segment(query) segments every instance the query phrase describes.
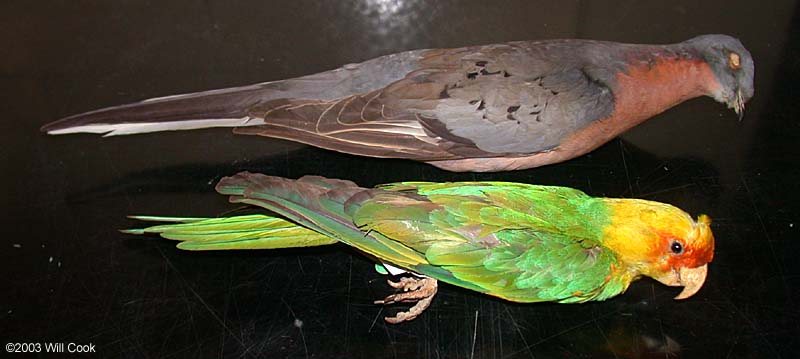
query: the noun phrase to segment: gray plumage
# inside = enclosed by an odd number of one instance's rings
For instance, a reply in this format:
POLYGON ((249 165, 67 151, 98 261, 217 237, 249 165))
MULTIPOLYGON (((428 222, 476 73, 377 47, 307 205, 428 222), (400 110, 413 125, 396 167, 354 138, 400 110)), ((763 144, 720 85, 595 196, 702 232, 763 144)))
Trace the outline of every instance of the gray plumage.
MULTIPOLYGON (((708 62, 723 87, 722 93, 708 94, 729 104, 737 94, 747 100, 752 96, 752 58, 737 40, 723 35, 708 35, 673 45, 633 45, 583 40, 556 40, 499 44, 452 49, 418 50, 389 55, 334 70, 297 78, 228 89, 159 98, 72 116, 42 127, 50 134, 88 132, 115 135, 209 127, 234 127, 235 133, 288 139, 328 149, 365 156, 403 158, 429 162, 451 170, 489 171, 530 167, 560 161, 586 152, 608 140, 606 135, 597 136, 597 142, 576 150, 561 148, 565 141, 614 114, 619 89, 617 78, 633 66, 648 66, 664 59, 708 62), (740 54, 747 74, 740 80, 726 68, 725 53, 713 53, 720 47, 740 54), (565 155, 518 164, 508 164, 509 158, 528 158, 554 151, 564 151, 565 155), (480 165, 473 164, 472 159, 486 160, 480 165)), ((634 117, 624 120, 617 133, 643 120, 634 117)), ((659 113, 667 108, 643 109, 646 114, 659 113)))

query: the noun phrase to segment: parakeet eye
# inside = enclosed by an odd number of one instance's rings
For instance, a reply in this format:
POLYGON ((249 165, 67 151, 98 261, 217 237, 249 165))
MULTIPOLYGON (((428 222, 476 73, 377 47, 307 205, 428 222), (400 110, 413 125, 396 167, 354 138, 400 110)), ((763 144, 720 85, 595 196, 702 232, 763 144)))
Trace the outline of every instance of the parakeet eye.
POLYGON ((671 251, 675 254, 681 254, 683 251, 683 247, 681 243, 677 241, 673 241, 670 246, 671 251))

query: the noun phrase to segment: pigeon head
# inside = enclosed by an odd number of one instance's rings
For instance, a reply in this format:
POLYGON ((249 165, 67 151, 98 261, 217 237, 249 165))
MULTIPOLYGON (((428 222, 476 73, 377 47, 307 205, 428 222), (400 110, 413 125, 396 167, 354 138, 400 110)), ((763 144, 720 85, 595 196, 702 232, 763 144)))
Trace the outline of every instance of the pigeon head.
POLYGON ((744 113, 745 103, 754 95, 754 63, 750 53, 738 39, 725 35, 714 34, 698 36, 686 42, 697 51, 710 66, 715 77, 720 86, 715 92, 710 95, 720 102, 725 104, 736 112, 741 119, 744 113))

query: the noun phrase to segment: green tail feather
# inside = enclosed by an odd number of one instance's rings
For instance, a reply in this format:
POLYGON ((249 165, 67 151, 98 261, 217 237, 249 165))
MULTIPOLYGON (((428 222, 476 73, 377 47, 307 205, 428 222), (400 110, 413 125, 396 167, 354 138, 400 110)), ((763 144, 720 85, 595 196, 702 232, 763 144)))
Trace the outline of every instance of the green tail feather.
POLYGON ((186 250, 217 250, 240 249, 270 249, 304 247, 327 245, 336 243, 339 241, 279 218, 262 215, 248 215, 220 218, 197 218, 142 216, 129 216, 133 219, 146 221, 169 222, 164 224, 138 229, 121 230, 123 233, 139 235, 150 233, 158 234, 164 238, 181 241, 176 247, 186 250))

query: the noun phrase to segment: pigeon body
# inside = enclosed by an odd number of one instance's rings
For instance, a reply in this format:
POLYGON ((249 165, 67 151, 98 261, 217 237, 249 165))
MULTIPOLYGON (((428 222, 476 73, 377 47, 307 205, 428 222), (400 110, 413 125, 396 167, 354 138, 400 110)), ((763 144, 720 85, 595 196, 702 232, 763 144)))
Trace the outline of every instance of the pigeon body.
POLYGON ((593 150, 629 128, 688 99, 706 95, 726 104, 741 115, 746 101, 752 98, 754 65, 751 56, 738 40, 725 35, 704 35, 673 45, 639 45, 574 39, 518 42, 449 49, 416 50, 394 54, 304 77, 227 89, 158 98, 72 116, 42 127, 49 134, 88 132, 110 136, 160 131, 232 126, 235 133, 286 139, 336 151, 365 156, 419 160, 450 171, 498 171, 530 168, 567 160, 593 150))

